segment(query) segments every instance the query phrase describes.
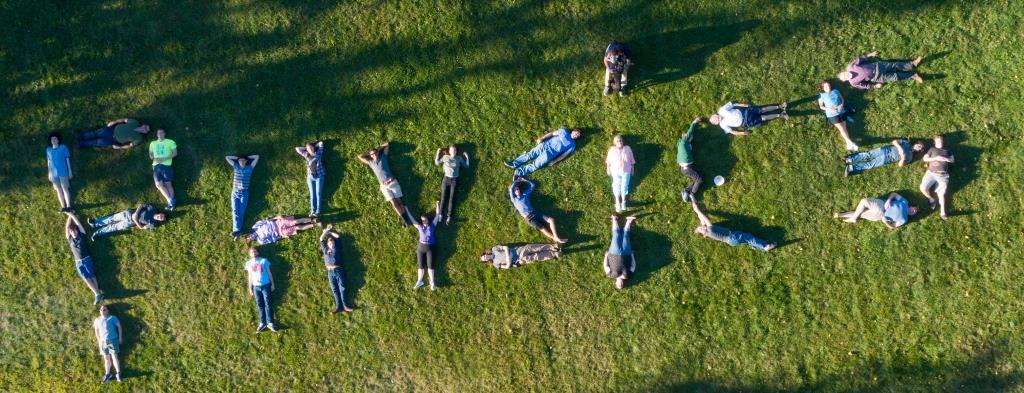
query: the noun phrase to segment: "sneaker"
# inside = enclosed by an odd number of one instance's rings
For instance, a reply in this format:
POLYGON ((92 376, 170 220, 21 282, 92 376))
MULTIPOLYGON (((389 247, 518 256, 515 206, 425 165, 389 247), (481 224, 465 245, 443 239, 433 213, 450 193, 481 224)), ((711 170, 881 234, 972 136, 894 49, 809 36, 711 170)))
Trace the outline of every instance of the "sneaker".
POLYGON ((311 219, 317 219, 318 217, 318 213, 311 213, 307 216, 311 219))
POLYGON ((446 226, 451 224, 452 219, 451 216, 447 216, 445 220, 445 224, 446 226))
POLYGON ((788 120, 790 119, 790 115, 789 117, 788 113, 783 112, 780 116, 781 119, 784 120, 788 120))
POLYGON ((242 235, 241 231, 233 231, 231 234, 232 238, 237 241, 242 235))
POLYGON ((933 199, 929 199, 928 201, 930 210, 934 210, 937 206, 937 200, 933 199))
POLYGON ((96 227, 95 226, 95 220, 92 218, 87 218, 87 224, 92 228, 96 227))
POLYGON ((681 195, 684 202, 690 202, 692 195, 687 191, 685 190, 681 192, 681 195))
POLYGON ((855 151, 859 150, 859 146, 853 143, 848 143, 846 146, 846 150, 851 151, 855 151))
POLYGON ((340 312, 341 310, 340 308, 336 308, 331 311, 331 314, 336 314, 340 312))
POLYGON ((261 323, 261 324, 258 325, 256 332, 259 333, 263 332, 267 327, 267 325, 261 323))
POLYGON ((346 313, 350 313, 354 310, 353 309, 347 306, 346 306, 341 310, 346 313))
POLYGON ((435 284, 434 282, 430 282, 429 285, 431 291, 435 291, 436 287, 435 289, 435 284))
POLYGON ((783 102, 779 104, 779 106, 783 112, 785 112, 787 108, 787 102, 783 102))
POLYGON ((104 297, 102 293, 100 294, 96 294, 94 298, 94 305, 98 305, 102 301, 104 297))
POLYGON ((165 210, 169 212, 174 210, 175 206, 171 204, 170 204, 166 206, 165 205, 165 210))
POLYGON ((844 167, 844 177, 849 177, 852 171, 852 166, 847 165, 847 166, 844 167))
POLYGON ((121 382, 122 380, 120 374, 121 373, 116 373, 115 376, 117 382, 121 382))
POLYGON ((620 89, 618 93, 619 97, 624 97, 625 95, 625 93, 624 88, 622 89, 620 89))
POLYGON ((111 374, 105 374, 102 380, 101 379, 101 383, 105 383, 110 381, 113 377, 113 375, 111 374))
POLYGON ((273 323, 269 323, 266 328, 273 332, 277 332, 277 330, 274 324, 273 323))
POLYGON ((764 247, 764 251, 769 251, 777 247, 776 246, 775 244, 769 244, 764 247))
POLYGON ((505 160, 504 165, 508 167, 508 168, 515 169, 516 167, 513 162, 514 161, 506 161, 505 160))
POLYGON ((609 87, 605 87, 603 91, 603 95, 606 96, 608 96, 610 93, 610 89, 609 87))
POLYGON ((90 235, 90 240, 91 242, 95 242, 96 236, 95 232, 94 234, 90 235))
POLYGON ((418 289, 424 286, 425 285, 424 281, 420 280, 416 282, 413 289, 418 289))

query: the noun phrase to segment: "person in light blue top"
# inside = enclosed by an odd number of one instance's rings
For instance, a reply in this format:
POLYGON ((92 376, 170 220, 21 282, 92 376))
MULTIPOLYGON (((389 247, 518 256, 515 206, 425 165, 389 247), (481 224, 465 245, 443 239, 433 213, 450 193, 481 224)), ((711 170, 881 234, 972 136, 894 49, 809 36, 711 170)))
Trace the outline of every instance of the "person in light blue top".
POLYGON ((73 176, 70 161, 70 153, 67 147, 62 144, 62 136, 58 133, 53 133, 48 136, 48 145, 46 152, 48 171, 48 178, 55 190, 61 207, 60 212, 67 212, 72 211, 71 205, 70 180, 73 176))
POLYGON ((821 80, 820 85, 821 91, 819 96, 818 103, 819 108, 824 111, 828 123, 834 125, 837 129, 845 142, 847 150, 854 151, 859 149, 858 145, 851 140, 848 131, 847 122, 849 115, 845 101, 841 93, 838 88, 833 88, 827 80, 821 80))
POLYGON ((241 237, 245 211, 249 200, 248 190, 252 172, 259 159, 259 155, 243 155, 237 156, 229 155, 224 158, 233 169, 233 177, 231 202, 233 221, 231 234, 236 240, 241 237))
POLYGON ((259 317, 259 324, 257 328, 257 334, 267 329, 272 331, 276 331, 272 316, 272 312, 270 302, 270 294, 275 288, 273 276, 270 270, 270 262, 265 258, 259 256, 259 252, 257 248, 253 247, 249 249, 250 259, 246 262, 244 267, 247 273, 247 283, 248 293, 255 298, 259 317))
POLYGON ((578 129, 569 130, 565 128, 560 128, 542 136, 536 140, 537 144, 533 149, 522 154, 514 160, 505 162, 506 166, 515 170, 515 176, 526 176, 546 166, 554 165, 568 157, 576 149, 576 141, 583 133, 578 129))
POLYGON ((881 146, 865 152, 861 152, 849 155, 844 159, 845 169, 844 175, 847 176, 855 174, 871 169, 893 163, 897 163, 902 167, 913 161, 914 154, 923 152, 924 148, 924 144, 920 141, 912 143, 907 139, 895 139, 888 145, 881 146))
POLYGON ((115 316, 111 315, 107 305, 100 306, 100 316, 93 320, 93 325, 94 333, 98 343, 100 355, 104 358, 105 375, 101 383, 105 383, 114 379, 121 383, 121 369, 118 356, 120 351, 120 346, 123 342, 123 330, 119 319, 115 316), (114 368, 115 373, 111 374, 111 367, 114 368))
POLYGON ((834 213, 833 217, 850 223, 854 223, 859 219, 870 221, 881 221, 888 229, 895 229, 907 223, 909 216, 916 215, 919 211, 918 207, 910 206, 908 201, 904 197, 894 192, 888 195, 885 200, 874 198, 862 198, 853 212, 848 212, 834 213))
POLYGON ((522 217, 532 226, 540 231, 546 236, 558 243, 565 243, 568 241, 559 237, 557 233, 555 219, 535 210, 530 201, 530 196, 535 188, 535 183, 522 177, 517 177, 513 183, 509 186, 509 196, 515 208, 522 217))

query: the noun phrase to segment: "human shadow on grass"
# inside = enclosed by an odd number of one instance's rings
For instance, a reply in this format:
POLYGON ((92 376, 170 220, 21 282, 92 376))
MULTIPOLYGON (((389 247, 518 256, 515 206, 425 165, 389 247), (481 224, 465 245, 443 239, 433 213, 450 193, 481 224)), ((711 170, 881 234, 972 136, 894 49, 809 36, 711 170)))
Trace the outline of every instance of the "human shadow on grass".
MULTIPOLYGON (((435 205, 432 203, 424 210, 419 209, 416 202, 423 191, 424 178, 419 176, 415 170, 415 158, 412 153, 416 150, 416 145, 410 143, 392 140, 389 144, 389 155, 388 153, 389 166, 392 171, 394 177, 398 180, 402 190, 403 198, 402 198, 410 212, 418 221, 420 213, 427 212, 433 212, 435 205)), ((436 198, 431 198, 432 201, 436 201, 436 198)))
MULTIPOLYGON (((949 170, 950 176, 948 189, 946 195, 947 211, 952 216, 955 211, 952 207, 955 200, 954 196, 977 177, 978 163, 983 152, 981 148, 966 144, 970 137, 964 130, 957 130, 943 135, 945 147, 953 153, 955 162, 949 165, 949 170)), ((955 215, 960 215, 967 212, 959 212, 955 215)), ((927 147, 932 147, 929 143, 927 147)))
MULTIPOLYGON (((98 286, 103 293, 105 299, 125 299, 142 295, 148 292, 148 289, 136 288, 126 288, 120 280, 120 276, 122 272, 120 261, 112 252, 113 248, 109 241, 109 237, 101 237, 91 243, 90 249, 96 268, 98 286)), ((120 236, 131 236, 131 233, 127 233, 120 236)))
POLYGON ((755 19, 735 23, 706 26, 699 26, 641 37, 630 43, 636 66, 630 70, 632 74, 630 78, 634 80, 633 90, 640 90, 682 79, 700 72, 706 67, 707 59, 717 51, 740 40, 744 33, 758 26, 761 22, 755 19))
POLYGON ((792 244, 800 240, 798 239, 786 239, 784 227, 778 226, 767 226, 762 224, 760 218, 735 213, 720 211, 709 211, 708 213, 715 225, 723 227, 733 231, 741 231, 749 233, 758 238, 765 240, 766 242, 775 244, 777 248, 787 244, 792 244), (719 217, 719 221, 714 220, 719 217))
POLYGON ((130 304, 117 302, 106 304, 111 314, 117 318, 121 324, 123 336, 118 355, 121 367, 121 373, 122 379, 133 378, 141 378, 151 375, 152 371, 141 370, 134 368, 135 363, 130 357, 132 353, 140 343, 142 333, 146 326, 142 320, 134 316, 131 312, 135 307, 130 304))
POLYGON ((325 219, 323 216, 330 213, 341 212, 340 208, 333 206, 334 197, 341 185, 345 177, 345 157, 341 154, 339 149, 340 139, 324 139, 324 149, 322 158, 325 165, 325 177, 321 197, 321 219, 325 219))
POLYGON ((627 283, 629 286, 638 285, 653 277, 656 272, 672 262, 672 241, 665 235, 644 228, 645 221, 640 219, 633 223, 629 234, 636 263, 635 271, 627 283))
POLYGON ((362 255, 356 246, 355 237, 348 233, 340 232, 336 244, 339 248, 343 273, 345 291, 343 295, 345 299, 346 304, 353 308, 357 308, 358 304, 356 301, 359 291, 365 286, 365 276, 367 269, 362 260, 362 255))
MULTIPOLYGON (((717 175, 729 178, 738 161, 735 155, 729 148, 733 137, 723 133, 718 127, 704 121, 695 132, 692 142, 694 157, 694 166, 702 179, 702 185, 699 193, 713 185, 712 179, 717 175)), ((690 183, 690 179, 680 173, 679 177, 682 187, 687 187, 690 183)), ((676 164, 676 171, 680 171, 676 164)))
POLYGON ((635 190, 651 172, 655 166, 661 163, 665 148, 661 144, 653 143, 642 143, 644 137, 637 135, 629 135, 624 137, 624 142, 632 148, 636 161, 630 186, 631 190, 635 190))

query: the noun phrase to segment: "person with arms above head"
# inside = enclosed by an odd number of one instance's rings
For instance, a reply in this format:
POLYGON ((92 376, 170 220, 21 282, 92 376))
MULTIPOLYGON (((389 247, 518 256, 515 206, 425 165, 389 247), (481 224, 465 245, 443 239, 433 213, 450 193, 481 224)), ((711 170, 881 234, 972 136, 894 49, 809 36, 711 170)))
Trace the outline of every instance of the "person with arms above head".
POLYGON ((380 191, 396 213, 402 218, 403 227, 415 224, 416 220, 402 200, 403 196, 402 190, 398 181, 393 175, 389 166, 389 161, 390 143, 386 142, 378 147, 361 154, 357 157, 360 161, 369 166, 378 181, 380 191))
POLYGON ((849 135, 847 124, 848 114, 846 102, 838 88, 832 87, 829 81, 823 79, 820 83, 820 92, 818 100, 818 107, 825 112, 827 122, 835 126, 846 145, 846 150, 855 151, 859 149, 858 145, 852 141, 849 135))
POLYGON ((133 228, 143 229, 150 229, 154 228, 159 224, 166 221, 167 217, 165 213, 159 211, 151 205, 147 204, 140 204, 137 208, 126 210, 96 219, 88 219, 89 226, 95 230, 91 237, 93 239, 117 232, 129 230, 133 228))
POLYGON ((682 199, 687 202, 694 198, 702 183, 702 178, 694 167, 694 163, 692 145, 692 141, 695 129, 702 120, 699 116, 692 121, 687 130, 677 142, 677 154, 676 161, 680 168, 681 173, 691 179, 691 184, 682 191, 682 199))
POLYGON ((314 143, 308 143, 303 146, 295 147, 296 152, 305 159, 307 172, 307 184, 310 194, 310 212, 309 217, 318 217, 321 211, 321 200, 325 174, 322 158, 324 146, 323 141, 318 141, 314 143))
POLYGON ((58 133, 54 132, 47 137, 48 145, 46 149, 46 153, 48 172, 48 178, 55 190, 61 207, 60 212, 68 212, 72 210, 70 187, 70 180, 73 176, 70 161, 70 153, 68 148, 62 142, 62 136, 58 133))
POLYGON ((124 118, 112 121, 108 123, 103 127, 89 131, 81 131, 76 133, 77 144, 79 148, 88 148, 92 147, 101 148, 109 147, 115 149, 128 149, 142 144, 144 137, 150 130, 150 126, 133 119, 124 118))
POLYGON ((924 83, 923 77, 912 71, 921 63, 922 58, 918 57, 911 61, 887 61, 875 60, 879 54, 876 50, 852 61, 844 72, 838 73, 838 79, 848 83, 855 88, 862 89, 881 88, 886 83, 909 80, 913 79, 919 83, 924 83))
POLYGON ((734 246, 742 244, 746 244, 757 250, 764 251, 769 251, 775 248, 776 245, 756 237, 749 233, 741 231, 735 231, 713 224, 710 220, 701 210, 695 200, 691 199, 690 203, 699 221, 699 225, 695 228, 694 232, 699 235, 710 239, 715 240, 734 246))
POLYGON ((259 252, 257 248, 253 247, 249 249, 250 259, 245 262, 244 268, 247 273, 246 287, 247 285, 249 295, 253 296, 255 300, 258 312, 259 324, 257 328, 257 333, 263 332, 266 329, 276 332, 276 328, 273 322, 270 298, 270 293, 275 290, 274 280, 270 269, 271 265, 267 259, 259 256, 259 252))
POLYGON ((855 174, 871 169, 894 163, 898 163, 900 167, 904 166, 912 161, 915 153, 923 152, 924 144, 920 142, 911 143, 908 139, 897 139, 888 144, 868 151, 856 153, 844 157, 845 172, 843 173, 847 176, 855 174))
POLYGON ((428 273, 429 285, 431 291, 435 290, 434 269, 433 264, 436 227, 440 220, 440 201, 436 205, 436 212, 433 218, 429 217, 426 213, 420 216, 420 221, 414 225, 418 232, 418 247, 416 252, 418 265, 417 276, 417 281, 414 286, 414 290, 424 286, 424 273, 428 273))
POLYGON ((736 131, 737 128, 748 129, 756 128, 769 121, 780 118, 787 121, 790 117, 786 111, 787 103, 776 104, 761 106, 757 106, 750 104, 735 104, 730 101, 718 110, 718 112, 709 117, 709 122, 714 125, 718 125, 727 134, 743 136, 750 135, 749 131, 736 131))
POLYGON ((834 218, 841 219, 849 223, 855 223, 858 219, 862 219, 870 221, 881 221, 888 229, 894 229, 904 225, 908 220, 909 216, 917 215, 919 209, 910 205, 906 199, 897 193, 893 192, 888 195, 885 200, 874 198, 865 198, 860 200, 854 211, 837 213, 833 214, 834 218))
POLYGON ((555 219, 535 210, 532 206, 530 196, 535 188, 535 183, 522 177, 517 177, 513 183, 509 186, 509 195, 514 207, 517 211, 530 225, 539 230, 543 234, 558 243, 566 243, 567 240, 560 238, 557 233, 556 224, 555 219))
POLYGON ((346 305, 344 298, 344 280, 342 267, 338 259, 338 254, 337 239, 341 236, 333 230, 333 225, 328 225, 321 234, 319 241, 319 245, 327 272, 327 277, 335 304, 332 314, 336 314, 342 311, 348 313, 354 310, 346 305))
POLYGON ((508 269, 536 262, 561 258, 562 253, 559 244, 526 244, 521 246, 498 245, 484 251, 480 257, 480 261, 486 264, 490 264, 499 269, 508 269))
POLYGON ((611 184, 615 205, 615 211, 620 212, 627 209, 626 205, 630 187, 630 181, 634 171, 635 159, 630 146, 624 144, 623 138, 620 134, 613 137, 613 144, 609 149, 606 156, 606 174, 611 177, 611 184))
POLYGON ((252 226, 250 233, 244 237, 249 241, 255 241, 262 245, 273 243, 279 240, 296 235, 300 231, 311 229, 319 224, 318 220, 314 218, 303 217, 298 219, 293 216, 288 216, 279 215, 258 221, 252 226))
POLYGON ((242 229, 244 222, 245 211, 249 200, 248 190, 253 169, 259 160, 259 155, 240 155, 238 156, 230 155, 225 157, 226 161, 233 169, 233 176, 231 202, 232 214, 232 230, 231 235, 237 240, 242 234, 242 229))
POLYGON ((77 217, 74 213, 67 212, 67 219, 65 227, 65 236, 68 242, 75 260, 76 270, 80 276, 90 289, 94 296, 94 305, 100 303, 104 297, 99 289, 94 264, 87 245, 85 229, 82 225, 77 217))
POLYGON ((121 382, 121 368, 119 358, 120 347, 123 342, 123 330, 119 319, 111 314, 107 305, 102 305, 99 310, 100 314, 93 322, 94 333, 99 347, 99 351, 104 360, 104 364, 105 374, 102 383, 114 380, 121 382), (113 366, 114 373, 110 373, 113 366))
POLYGON ((172 183, 174 173, 172 165, 173 160, 177 155, 176 143, 172 140, 166 138, 166 132, 162 129, 156 130, 157 140, 150 143, 149 150, 150 157, 153 162, 153 174, 156 187, 168 203, 166 210, 173 211, 176 206, 175 192, 172 183))
POLYGON ((944 220, 948 220, 946 205, 946 192, 949 181, 948 165, 955 162, 955 158, 952 152, 945 148, 943 137, 939 135, 934 135, 933 140, 934 146, 929 149, 923 157, 923 160, 927 167, 926 173, 923 177, 919 188, 923 195, 928 199, 930 208, 934 210, 937 202, 940 211, 940 217, 944 220), (934 187, 934 196, 931 192, 934 187))
POLYGON ((603 264, 603 269, 607 277, 615 280, 614 284, 616 289, 622 289, 630 275, 635 272, 636 262, 631 246, 629 235, 630 228, 632 223, 636 218, 635 216, 630 216, 626 218, 624 226, 621 229, 618 224, 618 217, 613 215, 611 219, 612 231, 611 244, 604 256, 603 264))
POLYGON ((628 45, 613 41, 606 49, 603 61, 606 70, 605 74, 603 95, 607 96, 613 91, 618 91, 620 97, 625 95, 626 87, 628 83, 628 73, 629 69, 632 64, 628 45))
POLYGON ((505 165, 515 170, 515 176, 526 176, 546 166, 553 166, 568 157, 576 149, 576 141, 582 134, 581 130, 575 129, 560 128, 542 136, 536 140, 537 144, 533 149, 522 154, 514 160, 506 162, 505 165))
POLYGON ((446 225, 450 224, 454 207, 457 182, 460 172, 460 168, 469 168, 469 155, 465 152, 459 153, 456 146, 453 144, 447 147, 447 152, 443 154, 442 149, 438 149, 435 158, 435 165, 442 166, 444 174, 441 186, 441 209, 438 214, 444 213, 444 221, 446 225))

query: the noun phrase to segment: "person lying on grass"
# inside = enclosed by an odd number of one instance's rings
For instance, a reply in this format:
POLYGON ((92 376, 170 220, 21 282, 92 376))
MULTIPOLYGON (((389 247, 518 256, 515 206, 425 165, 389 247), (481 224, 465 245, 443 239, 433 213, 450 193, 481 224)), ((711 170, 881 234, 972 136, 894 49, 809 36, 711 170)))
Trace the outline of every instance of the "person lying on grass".
POLYGON ((226 161, 233 169, 232 193, 231 197, 232 219, 232 230, 231 235, 237 240, 241 235, 245 212, 249 198, 248 192, 251 176, 254 168, 259 160, 259 155, 242 155, 238 156, 230 155, 225 157, 226 161))
POLYGON ((712 124, 717 125, 727 134, 745 136, 751 134, 747 131, 736 131, 737 128, 748 129, 756 128, 769 121, 780 118, 784 120, 788 120, 789 116, 786 112, 786 103, 758 106, 750 104, 736 104, 729 102, 719 109, 717 113, 710 116, 708 121, 712 124))
POLYGON ((121 368, 119 359, 120 347, 123 342, 123 331, 122 326, 119 320, 116 316, 111 315, 107 305, 104 305, 99 308, 100 316, 94 319, 93 324, 94 334, 97 340, 100 355, 103 357, 105 374, 101 382, 104 383, 114 380, 121 382, 121 368), (115 371, 111 374, 111 366, 115 371))
POLYGON ((499 269, 507 269, 524 265, 539 261, 543 261, 561 258, 560 244, 527 244, 518 246, 497 245, 489 249, 485 249, 480 257, 480 261, 486 264, 490 264, 499 269))
POLYGON ((303 146, 295 147, 295 151, 305 160, 307 172, 306 180, 310 195, 310 212, 309 217, 317 217, 321 211, 322 190, 325 177, 324 167, 322 162, 323 148, 323 141, 316 141, 318 142, 308 143, 303 146))
POLYGON ((613 194, 616 212, 621 212, 627 209, 626 205, 630 188, 630 183, 634 170, 635 160, 631 147, 625 144, 622 135, 616 134, 613 138, 613 144, 609 149, 606 156, 606 174, 611 177, 612 194, 613 194))
POLYGON ((278 215, 273 217, 257 221, 252 227, 251 231, 245 238, 249 241, 255 241, 261 245, 273 243, 279 240, 293 236, 300 231, 311 229, 319 224, 318 219, 305 217, 297 219, 293 216, 286 216, 278 215))
POLYGON ((921 141, 912 143, 907 139, 895 139, 888 145, 881 146, 868 151, 851 154, 844 158, 845 170, 843 175, 847 176, 855 174, 871 169, 876 168, 893 163, 898 163, 900 167, 904 166, 912 161, 914 157, 914 153, 921 153, 924 149, 924 145, 921 141))
POLYGON ((839 73, 837 77, 840 81, 848 82, 853 88, 862 89, 881 88, 884 84, 899 81, 915 80, 919 83, 924 83, 923 77, 912 71, 923 61, 920 56, 911 61, 891 61, 871 60, 878 57, 879 52, 873 51, 852 61, 847 66, 846 71, 839 73))
POLYGON ((92 292, 94 296, 94 305, 99 304, 103 298, 102 292, 99 290, 93 260, 90 254, 86 240, 86 233, 84 228, 75 214, 67 211, 67 219, 65 227, 65 235, 71 249, 76 265, 76 270, 80 276, 92 292))
POLYGON ((515 176, 526 176, 546 166, 553 166, 568 157, 576 149, 576 141, 582 134, 581 130, 575 129, 560 128, 542 136, 536 140, 537 145, 532 149, 522 154, 514 160, 505 162, 506 166, 515 170, 515 176))
POLYGON ((420 215, 420 221, 414 225, 419 233, 418 245, 416 253, 418 266, 417 275, 417 280, 413 289, 417 289, 424 286, 424 273, 427 273, 429 280, 429 286, 431 291, 435 290, 434 271, 433 263, 434 257, 434 247, 436 226, 441 221, 440 208, 440 202, 437 201, 435 215, 431 217, 426 214, 420 215))
POLYGON ((769 251, 775 248, 775 244, 769 243, 746 232, 740 231, 735 231, 713 224, 705 214, 701 210, 695 200, 691 199, 691 205, 693 210, 699 219, 700 225, 695 228, 694 232, 699 235, 710 239, 715 240, 734 246, 742 244, 746 244, 757 250, 764 251, 769 251))
POLYGON ((434 159, 435 164, 443 167, 444 174, 441 185, 441 209, 438 214, 444 213, 444 221, 446 225, 450 224, 454 207, 455 197, 457 186, 457 179, 460 173, 460 168, 469 168, 469 155, 465 152, 459 153, 456 145, 452 144, 447 147, 445 155, 441 153, 443 149, 438 149, 434 159))
POLYGON ((620 228, 618 222, 618 217, 612 214, 611 219, 612 232, 611 243, 607 252, 605 253, 603 263, 603 269, 607 277, 615 280, 614 284, 616 289, 623 288, 629 276, 635 271, 636 265, 635 257, 632 250, 629 234, 631 225, 636 218, 635 216, 630 216, 626 218, 624 226, 620 228))
POLYGON ((129 149, 142 144, 144 137, 150 130, 150 125, 142 124, 137 120, 125 118, 109 122, 103 127, 89 131, 80 131, 75 134, 78 148, 88 148, 93 147, 98 148, 129 149))
POLYGON ((58 133, 51 133, 47 139, 47 144, 46 153, 48 172, 48 178, 55 190, 61 207, 60 212, 67 212, 72 210, 71 204, 70 181, 73 176, 70 161, 70 153, 67 147, 62 142, 62 136, 58 133))
POLYGON ((894 229, 900 227, 907 223, 909 217, 917 214, 919 209, 910 205, 906 199, 897 193, 893 192, 888 195, 885 200, 874 198, 865 198, 860 200, 854 211, 848 212, 834 213, 832 217, 842 219, 849 223, 855 223, 858 219, 862 219, 870 221, 881 221, 887 228, 894 229))
POLYGON ((848 116, 847 105, 839 89, 832 87, 830 83, 826 80, 820 81, 820 92, 818 100, 818 106, 825 114, 828 123, 835 126, 846 145, 846 150, 855 151, 860 147, 850 139, 847 124, 848 116))
POLYGON ((695 197, 702 183, 702 178, 693 165, 694 161, 692 146, 692 141, 696 127, 701 123, 702 118, 698 116, 692 121, 687 130, 680 138, 677 142, 677 155, 676 160, 682 174, 690 178, 691 182, 681 193, 684 202, 689 202, 690 199, 695 197))
POLYGON ((149 148, 149 155, 152 161, 153 171, 153 175, 155 186, 167 202, 166 210, 173 211, 176 207, 175 191, 172 183, 174 175, 173 166, 173 160, 177 155, 176 141, 166 138, 166 131, 162 129, 156 130, 157 140, 150 143, 149 148))
POLYGON ((555 219, 535 210, 532 206, 530 196, 535 188, 535 183, 522 177, 517 177, 513 183, 509 186, 509 195, 513 205, 522 217, 532 226, 540 231, 546 236, 558 243, 565 243, 568 241, 559 237, 557 232, 555 219))
POLYGON ((260 257, 259 250, 255 247, 251 247, 249 250, 250 259, 245 262, 244 269, 247 273, 246 285, 248 290, 249 295, 253 296, 257 307, 259 323, 256 332, 260 333, 267 329, 271 331, 277 331, 273 322, 270 298, 270 293, 276 289, 270 267, 270 263, 266 258, 260 257))
POLYGON ((87 219, 89 226, 95 230, 90 238, 94 241, 96 237, 108 236, 107 235, 136 228, 144 230, 154 228, 167 219, 166 213, 160 212, 150 204, 140 204, 137 208, 126 210, 96 219, 87 219))
POLYGON ((928 200, 930 208, 934 210, 937 204, 940 211, 940 218, 943 220, 948 220, 946 205, 946 191, 948 187, 949 179, 948 165, 955 162, 955 157, 952 151, 945 148, 943 136, 936 135, 932 137, 934 146, 927 151, 922 160, 926 165, 927 169, 919 186, 919 190, 928 200), (934 195, 931 193, 934 188, 934 195))
POLYGON ((343 270, 338 258, 338 253, 337 240, 340 236, 338 233, 333 231, 333 225, 328 225, 323 231, 319 239, 319 247, 323 257, 331 292, 335 303, 335 307, 331 312, 333 315, 343 311, 347 313, 354 310, 346 305, 344 298, 344 281, 343 270))
POLYGON ((400 218, 404 227, 415 224, 416 220, 403 201, 403 193, 400 185, 398 181, 393 175, 389 166, 389 160, 390 144, 387 142, 378 147, 361 154, 357 158, 362 162, 370 167, 378 181, 380 191, 400 218))

